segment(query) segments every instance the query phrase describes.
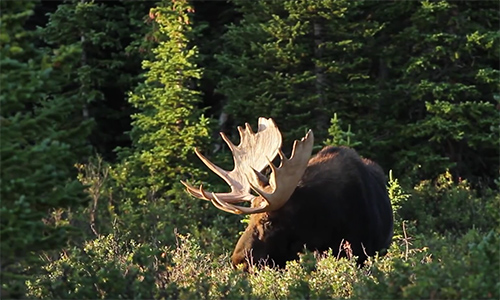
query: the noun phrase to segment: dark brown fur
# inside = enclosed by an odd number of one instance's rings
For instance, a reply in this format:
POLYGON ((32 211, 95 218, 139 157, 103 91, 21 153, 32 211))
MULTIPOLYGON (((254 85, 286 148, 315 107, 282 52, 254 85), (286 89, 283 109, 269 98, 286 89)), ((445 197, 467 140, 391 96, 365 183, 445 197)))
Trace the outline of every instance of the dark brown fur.
POLYGON ((351 244, 353 254, 359 257, 358 262, 363 262, 369 256, 389 247, 393 233, 393 218, 391 205, 387 193, 385 175, 379 165, 367 159, 362 159, 353 149, 344 147, 325 147, 315 156, 311 158, 299 184, 286 204, 277 211, 252 215, 248 226, 235 247, 232 259, 234 265, 244 264, 248 269, 248 261, 255 263, 263 260, 269 264, 284 267, 286 261, 297 259, 299 254, 305 247, 312 251, 324 251, 331 248, 336 256, 342 240, 347 241, 351 244))

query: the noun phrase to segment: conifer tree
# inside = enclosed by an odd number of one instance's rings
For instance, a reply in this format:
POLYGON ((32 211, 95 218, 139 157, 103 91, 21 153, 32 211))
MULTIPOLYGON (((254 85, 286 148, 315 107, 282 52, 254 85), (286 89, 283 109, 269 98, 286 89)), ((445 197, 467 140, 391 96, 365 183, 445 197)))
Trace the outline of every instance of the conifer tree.
POLYGON ((186 0, 175 1, 161 1, 149 13, 151 28, 150 39, 154 46, 143 62, 144 80, 129 97, 129 101, 138 111, 133 117, 131 136, 132 147, 118 149, 122 162, 114 169, 113 174, 118 188, 123 194, 119 196, 122 200, 119 210, 128 212, 123 216, 122 225, 127 226, 139 223, 141 227, 128 230, 135 238, 149 240, 173 241, 174 227, 184 231, 185 227, 195 225, 190 221, 198 213, 201 206, 209 204, 190 199, 181 187, 179 179, 200 179, 199 161, 194 154, 194 147, 206 148, 209 135, 208 120, 202 115, 202 111, 198 106, 201 101, 201 94, 196 88, 203 71, 198 66, 198 48, 191 43, 191 39, 196 32, 196 28, 191 23, 191 16, 193 9, 186 0))
POLYGON ((403 2, 371 3, 373 13, 372 17, 385 25, 383 33, 379 36, 373 52, 378 53, 385 76, 380 76, 379 83, 381 97, 379 103, 385 113, 374 122, 368 120, 355 126, 374 129, 386 137, 364 144, 381 149, 383 153, 393 153, 379 157, 387 164, 391 164, 399 171, 414 174, 421 178, 428 178, 444 172, 449 167, 457 179, 459 176, 481 180, 498 175, 498 150, 499 144, 498 113, 495 107, 498 103, 498 90, 499 62, 498 5, 492 2, 421 1, 417 2, 403 2))
POLYGON ((368 63, 360 56, 361 40, 368 40, 376 31, 376 26, 359 20, 353 21, 359 14, 357 7, 361 1, 273 1, 263 0, 251 2, 234 0, 243 16, 242 22, 230 26, 224 37, 225 49, 218 58, 225 75, 221 80, 220 89, 228 98, 225 110, 241 123, 263 115, 273 117, 284 131, 285 145, 287 140, 299 137, 306 128, 313 128, 318 140, 326 138, 329 122, 335 112, 341 115, 346 111, 347 103, 355 101, 356 91, 360 89, 358 82, 364 80, 366 76, 363 67, 368 63))
POLYGON ((208 120, 203 117, 198 106, 200 99, 200 92, 196 90, 196 86, 201 76, 201 69, 197 66, 198 52, 197 47, 190 44, 190 37, 195 33, 189 16, 193 11, 187 1, 181 1, 162 1, 150 12, 149 16, 154 23, 155 29, 154 37, 157 41, 157 45, 152 51, 152 58, 143 61, 143 68, 147 70, 144 75, 145 81, 139 85, 129 99, 133 106, 140 111, 133 116, 131 136, 133 143, 133 152, 132 156, 148 174, 146 184, 163 188, 171 187, 172 183, 193 171, 191 159, 193 152, 193 148, 205 141, 208 135, 208 120))
POLYGON ((56 11, 50 14, 48 23, 43 29, 44 40, 56 55, 56 74, 63 78, 65 89, 65 96, 81 104, 82 116, 95 121, 95 127, 90 138, 97 151, 107 159, 113 159, 112 149, 119 145, 129 145, 128 140, 122 131, 129 130, 130 115, 132 111, 126 100, 126 95, 137 82, 142 54, 135 42, 143 39, 145 24, 141 20, 144 16, 150 3, 137 1, 106 1, 70 0, 58 5, 56 11))
POLYGON ((86 139, 89 132, 88 124, 74 120, 73 116, 81 112, 81 107, 72 103, 71 99, 61 96, 60 82, 53 75, 53 61, 51 56, 36 47, 39 42, 36 32, 25 30, 24 25, 33 12, 36 2, 32 1, 1 1, 0 66, 0 98, 1 114, 0 119, 1 139, 0 148, 1 172, 0 207, 1 237, 0 260, 2 292, 1 298, 24 297, 24 280, 30 275, 38 272, 40 251, 56 249, 67 242, 69 226, 62 220, 58 222, 48 222, 49 213, 59 208, 75 207, 84 204, 86 200, 82 187, 76 179, 76 170, 73 166, 88 153, 86 139))

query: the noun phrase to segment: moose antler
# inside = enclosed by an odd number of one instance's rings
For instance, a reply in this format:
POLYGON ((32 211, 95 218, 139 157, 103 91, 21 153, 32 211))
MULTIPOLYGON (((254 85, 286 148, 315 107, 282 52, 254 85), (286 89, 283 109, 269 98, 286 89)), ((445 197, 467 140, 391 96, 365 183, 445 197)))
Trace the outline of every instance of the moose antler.
POLYGON ((221 136, 228 146, 232 153, 234 161, 234 169, 229 172, 217 166, 211 162, 196 149, 195 150, 197 155, 211 170, 222 178, 231 188, 231 193, 206 193, 201 186, 197 189, 184 182, 182 182, 186 187, 188 192, 195 197, 207 200, 215 200, 215 194, 217 198, 233 203, 237 203, 245 201, 251 201, 254 197, 250 192, 251 187, 246 178, 246 174, 255 170, 262 171, 267 165, 267 159, 274 159, 278 153, 281 146, 282 140, 281 134, 279 130, 272 119, 259 118, 258 123, 258 130, 255 134, 248 123, 245 124, 245 128, 237 127, 240 134, 240 143, 237 147, 229 140, 225 134, 221 132, 221 136))
POLYGON ((195 149, 196 154, 211 170, 225 180, 231 188, 231 193, 214 193, 204 191, 202 186, 197 189, 182 181, 190 194, 198 198, 211 201, 216 207, 224 211, 236 214, 247 214, 264 212, 276 210, 284 205, 295 189, 306 168, 312 149, 314 138, 311 129, 301 141, 295 141, 290 159, 286 158, 281 149, 282 138, 281 134, 272 119, 259 118, 259 126, 258 131, 255 135, 247 123, 245 129, 238 127, 241 139, 240 144, 236 146, 221 132, 221 136, 228 145, 233 155, 235 166, 231 172, 222 169, 211 162, 195 149), (272 171, 269 181, 261 172, 268 164, 272 171), (278 168, 270 161, 280 154, 281 163, 278 168), (234 205, 245 201, 252 202, 251 207, 234 205), (258 193, 258 197, 250 193, 251 189, 258 193))

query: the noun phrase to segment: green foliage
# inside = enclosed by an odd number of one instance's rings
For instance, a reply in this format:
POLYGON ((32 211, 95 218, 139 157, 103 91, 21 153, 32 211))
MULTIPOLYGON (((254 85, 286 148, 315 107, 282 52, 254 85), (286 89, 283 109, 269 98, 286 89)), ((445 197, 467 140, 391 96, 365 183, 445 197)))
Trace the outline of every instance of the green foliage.
POLYGON ((407 224, 408 222, 401 215, 401 210, 406 207, 407 203, 411 198, 411 194, 408 193, 400 184, 398 179, 393 176, 392 169, 389 172, 389 177, 387 187, 388 195, 390 199, 393 212, 394 220, 394 232, 393 239, 407 239, 407 234, 406 229, 408 225, 413 230, 414 223, 407 224))
POLYGON ((406 259, 395 259, 385 258, 379 263, 375 263, 371 268, 371 276, 362 279, 364 283, 355 287, 354 299, 376 299, 380 298, 389 299, 413 299, 417 298, 434 299, 497 299, 500 295, 500 285, 497 280, 499 260, 498 246, 499 238, 498 232, 491 231, 485 235, 479 234, 476 230, 472 230, 454 242, 450 239, 438 238, 439 244, 434 249, 422 248, 406 259), (387 264, 390 264, 390 272, 387 271, 387 264))
POLYGON ((487 188, 480 190, 473 190, 466 180, 462 180, 457 183, 454 182, 451 174, 448 172, 441 175, 434 181, 428 180, 423 181, 415 187, 412 197, 408 199, 400 211, 402 218, 406 220, 416 220, 419 232, 423 233, 435 231, 440 232, 464 233, 471 228, 475 228, 487 231, 500 225, 497 212, 500 204, 500 198, 497 191, 487 188))
POLYGON ((403 188, 400 184, 398 179, 393 176, 392 169, 389 173, 389 177, 387 189, 389 198, 391 199, 391 203, 395 217, 396 215, 397 217, 402 206, 404 206, 410 197, 410 196, 403 188))
POLYGON ((310 253, 303 256, 299 262, 290 262, 284 270, 271 269, 267 267, 245 274, 229 266, 227 256, 214 257, 202 251, 198 244, 190 237, 178 236, 177 248, 155 251, 133 241, 121 241, 113 236, 104 236, 86 243, 82 249, 72 249, 47 265, 47 274, 29 282, 30 297, 75 299, 81 297, 99 299, 111 298, 200 299, 242 298, 247 299, 281 299, 285 298, 302 299, 367 299, 413 299, 418 298, 441 299, 496 299, 499 295, 499 284, 496 279, 498 260, 498 234, 492 231, 484 236, 474 229, 456 240, 448 237, 435 237, 425 241, 417 236, 410 249, 393 244, 386 257, 372 258, 364 268, 357 267, 355 260, 339 259, 329 253, 315 257, 310 253), (421 246, 424 242, 431 243, 430 247, 421 246))
MULTIPOLYGON (((410 171, 409 175, 418 175, 419 179, 433 177, 450 169, 454 175, 475 179, 496 176, 498 161, 497 151, 499 144, 495 95, 499 86, 492 78, 498 78, 498 51, 493 51, 493 47, 499 43, 497 6, 490 2, 421 1, 402 4, 388 3, 377 7, 374 17, 388 24, 381 37, 380 58, 386 74, 382 86, 383 105, 386 111, 386 124, 375 121, 393 133, 387 148, 380 148, 380 153, 394 153, 393 168, 399 172, 410 171), (403 18, 409 22, 400 22, 403 18), (386 13, 389 8, 392 14, 386 13)), ((374 147, 378 144, 387 142, 375 140, 374 147)))
POLYGON ((439 1, 435 2, 321 1, 313 4, 307 1, 234 1, 243 18, 240 22, 229 26, 223 37, 224 49, 217 57, 224 71, 219 87, 228 99, 224 109, 239 123, 262 116, 272 116, 284 130, 285 145, 310 127, 320 141, 327 137, 328 119, 335 111, 342 121, 352 125, 357 142, 362 144, 361 154, 374 159, 384 167, 393 169, 415 183, 424 178, 435 176, 449 169, 456 175, 479 181, 496 176, 498 161, 499 134, 495 107, 498 103, 498 51, 494 51, 499 42, 497 7, 490 2, 475 3, 439 1))
MULTIPOLYGON (((291 298, 308 298, 308 295, 311 299, 340 298, 349 298, 352 294, 354 285, 359 281, 359 277, 362 276, 363 271, 359 269, 354 259, 339 259, 332 255, 332 250, 320 256, 315 255, 314 260, 314 268, 308 270, 307 265, 304 264, 306 255, 302 255, 300 261, 302 268, 301 272, 306 274, 297 279, 298 283, 301 281, 307 284, 302 287, 302 291, 297 291, 291 290, 290 293, 291 298), (299 292, 295 296, 293 292, 299 292)), ((291 263, 290 266, 296 265, 291 263)))
MULTIPOLYGON (((191 159, 194 147, 205 144, 209 135, 208 128, 208 120, 201 115, 201 111, 196 106, 200 100, 200 94, 195 88, 197 81, 201 76, 202 70, 197 66, 198 52, 196 47, 189 44, 189 38, 194 29, 190 23, 189 12, 193 9, 184 1, 178 1, 168 6, 159 6, 151 10, 150 17, 155 23, 155 34, 158 39, 157 46, 152 51, 154 58, 143 62, 145 82, 139 85, 134 93, 130 95, 129 101, 140 111, 133 116, 133 128, 131 132, 133 144, 133 153, 127 160, 126 164, 138 164, 137 168, 144 170, 148 175, 145 182, 134 182, 133 185, 151 185, 150 190, 157 190, 167 188, 176 180, 192 175, 197 175, 191 159)), ((127 157, 131 151, 122 150, 122 156, 127 157)), ((147 196, 142 192, 138 192, 140 197, 147 196)), ((123 170, 129 167, 124 165, 123 170)))
POLYGON ((234 1, 243 17, 240 23, 229 26, 223 37, 225 50, 217 57, 224 71, 220 84, 220 90, 227 98, 227 106, 223 109, 240 122, 244 120, 253 120, 260 116, 273 117, 282 129, 286 145, 309 128, 314 129, 316 137, 320 140, 326 137, 329 116, 333 115, 334 111, 343 111, 342 103, 352 102, 354 93, 341 85, 350 81, 363 80, 364 76, 353 70, 356 65, 364 64, 363 60, 354 57, 360 47, 358 42, 369 37, 375 28, 366 28, 366 23, 346 24, 348 19, 358 14, 356 8, 361 1, 323 1, 312 3, 305 1, 269 1, 263 0, 250 3, 246 1, 234 1), (338 53, 344 53, 343 58, 338 60, 338 53), (332 86, 338 87, 333 91, 332 86))
POLYGON ((341 120, 339 120, 336 113, 335 113, 333 118, 331 120, 331 124, 328 130, 328 134, 333 138, 329 139, 326 139, 324 143, 325 145, 336 146, 344 146, 353 147, 360 146, 362 142, 351 141, 351 139, 355 137, 355 134, 351 132, 351 127, 349 124, 347 131, 343 131, 341 126, 342 124, 341 120))
POLYGON ((24 297, 24 278, 39 271, 39 256, 42 251, 61 248, 75 229, 65 222, 51 222, 48 213, 56 209, 83 205, 87 200, 81 184, 76 180, 75 162, 88 152, 85 142, 89 129, 88 124, 72 117, 80 112, 78 105, 61 96, 60 84, 51 67, 52 57, 34 47, 39 41, 35 32, 23 29, 27 19, 32 14, 35 2, 25 1, 1 1, 1 40, 0 79, 2 89, 0 95, 1 114, 0 119, 1 136, 0 151, 1 176, 0 209, 1 231, 1 267, 2 297, 24 297))
POLYGON ((143 298, 152 299, 157 297, 158 290, 156 286, 157 276, 166 272, 165 265, 161 263, 161 253, 150 248, 146 245, 140 244, 132 240, 124 242, 119 240, 113 235, 106 235, 85 243, 82 248, 75 247, 60 254, 60 257, 54 260, 48 259, 45 269, 47 273, 28 283, 30 297, 41 299, 45 298, 56 299, 107 299, 111 298, 132 299, 139 299, 143 298))
MULTIPOLYGON (((89 299, 107 299, 111 298, 134 299, 210 299, 228 297, 235 294, 241 297, 248 288, 244 285, 245 280, 242 275, 237 273, 226 263, 221 260, 215 260, 209 255, 201 252, 199 246, 190 238, 178 235, 179 243, 175 249, 152 249, 148 245, 138 243, 132 240, 123 240, 113 235, 107 235, 87 242, 81 247, 75 247, 61 254, 59 258, 48 261, 45 268, 47 273, 29 282, 29 296, 36 298, 89 299)), ((221 257, 225 262, 228 257, 221 257)))
POLYGON ((77 210, 70 210, 66 211, 69 220, 81 228, 84 234, 78 242, 81 243, 88 239, 103 235, 110 234, 114 228, 109 224, 113 224, 119 217, 115 208, 116 204, 113 198, 109 174, 112 169, 110 165, 103 161, 102 157, 99 156, 95 158, 90 158, 86 164, 77 164, 77 168, 79 172, 77 178, 85 187, 85 191, 91 200, 88 205, 77 210))
MULTIPOLYGON (((140 111, 133 116, 132 147, 118 149, 122 161, 109 171, 113 184, 109 187, 112 198, 120 200, 114 208, 118 216, 117 223, 123 232, 127 232, 127 236, 142 242, 150 242, 155 247, 172 243, 174 239, 174 230, 184 233, 189 232, 207 245, 228 246, 232 241, 222 241, 223 232, 233 232, 224 217, 218 214, 214 218, 208 214, 215 211, 208 202, 192 199, 185 191, 179 180, 199 181, 205 173, 199 170, 201 163, 194 154, 194 147, 204 148, 208 143, 209 133, 209 120, 202 115, 202 110, 198 108, 201 96, 197 88, 198 81, 202 75, 202 69, 197 66, 199 58, 197 47, 191 44, 190 40, 199 30, 191 24, 192 7, 185 1, 168 2, 168 1, 151 10, 148 17, 152 22, 151 34, 155 39, 155 46, 152 50, 152 57, 143 62, 145 81, 139 85, 128 100, 140 111)), ((217 251, 223 251, 226 247, 220 247, 217 251)))
POLYGON ((145 22, 138 22, 143 16, 136 16, 138 12, 145 11, 146 2, 130 2, 120 3, 105 1, 92 1, 70 0, 58 5, 57 10, 49 14, 49 19, 46 25, 41 31, 45 43, 54 54, 54 71, 52 76, 60 76, 66 98, 77 102, 81 105, 84 118, 92 118, 96 123, 90 139, 96 150, 107 159, 115 157, 111 153, 114 147, 128 142, 129 138, 123 135, 123 131, 129 129, 130 117, 133 111, 124 99, 129 91, 136 84, 142 54, 131 41, 130 37, 142 32, 145 26, 145 22))
POLYGON ((69 220, 87 233, 78 240, 80 242, 105 235, 114 234, 116 238, 124 241, 133 239, 140 243, 146 244, 155 249, 159 249, 166 245, 172 245, 175 241, 175 232, 189 233, 194 237, 205 247, 217 254, 222 254, 232 247, 234 242, 233 238, 227 240, 228 236, 236 238, 236 229, 228 225, 238 220, 219 213, 209 202, 192 199, 184 190, 182 186, 178 183, 169 191, 168 196, 151 198, 145 200, 134 198, 127 192, 128 186, 120 184, 116 179, 116 169, 104 162, 101 157, 91 159, 85 164, 81 164, 77 166, 80 172, 77 179, 86 186, 85 190, 91 200, 87 206, 76 210, 65 211, 69 220), (213 216, 207 214, 213 212, 213 216))

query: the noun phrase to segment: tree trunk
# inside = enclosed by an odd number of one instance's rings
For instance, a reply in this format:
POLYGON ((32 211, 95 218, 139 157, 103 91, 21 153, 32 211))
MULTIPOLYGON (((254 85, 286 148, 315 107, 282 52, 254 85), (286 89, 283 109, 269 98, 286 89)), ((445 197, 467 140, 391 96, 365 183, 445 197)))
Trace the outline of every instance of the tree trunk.
MULTIPOLYGON (((82 108, 82 114, 84 119, 87 120, 89 117, 89 113, 88 104, 86 100, 85 93, 86 85, 85 87, 85 82, 83 82, 81 88, 82 93, 81 93, 83 101, 82 108)), ((85 33, 81 32, 81 38, 80 36, 82 50, 81 61, 81 65, 82 67, 86 65, 87 65, 87 56, 84 48, 85 38, 84 34, 85 33)), ((79 1, 83 4, 87 1, 85 0, 84 0, 79 1)))
POLYGON ((323 55, 323 51, 321 48, 323 41, 323 34, 322 36, 323 27, 317 19, 313 24, 314 28, 314 38, 315 46, 314 51, 315 65, 315 69, 314 71, 316 76, 315 85, 316 93, 318 97, 317 108, 315 114, 316 122, 316 126, 319 131, 327 130, 329 120, 324 108, 325 102, 324 88, 326 83, 326 79, 324 73, 324 68, 318 65, 321 60, 323 55))

